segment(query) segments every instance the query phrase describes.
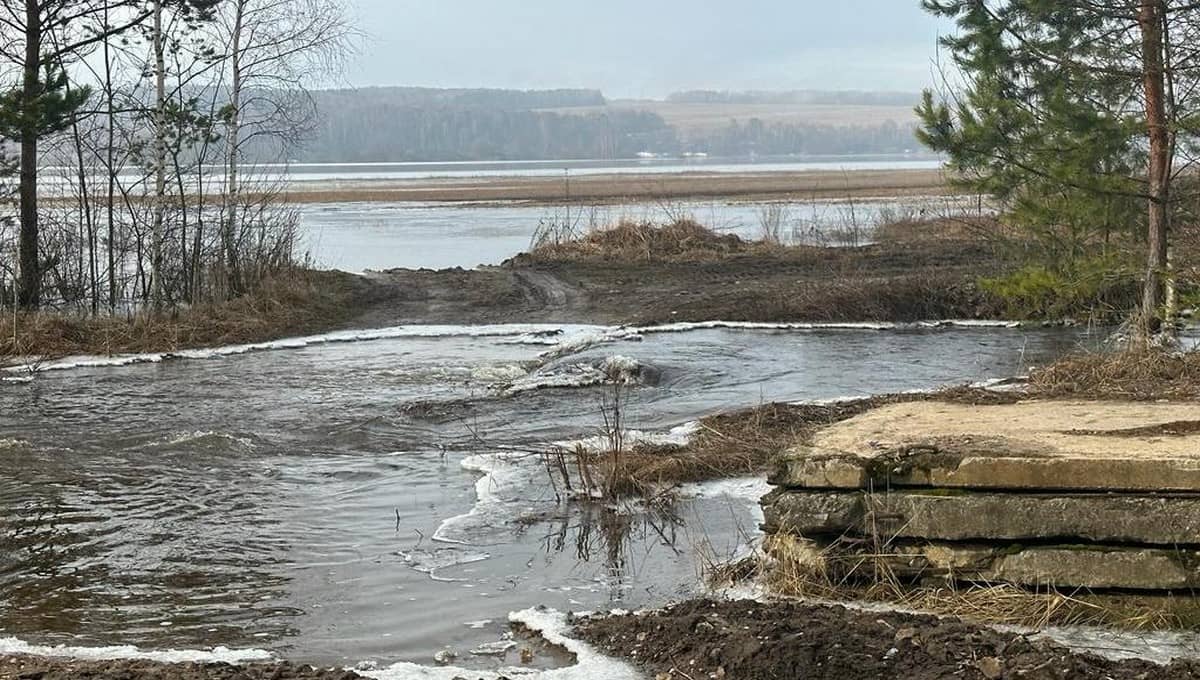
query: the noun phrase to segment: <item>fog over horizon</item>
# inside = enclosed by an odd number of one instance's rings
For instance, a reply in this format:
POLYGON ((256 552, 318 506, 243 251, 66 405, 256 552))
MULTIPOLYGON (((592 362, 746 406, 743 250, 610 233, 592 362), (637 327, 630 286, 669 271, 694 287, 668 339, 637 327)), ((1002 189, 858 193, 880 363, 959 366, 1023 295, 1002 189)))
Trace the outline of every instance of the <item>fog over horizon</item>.
POLYGON ((699 3, 676 0, 611 0, 603 4, 568 0, 523 0, 519 3, 484 0, 456 0, 434 3, 424 0, 353 0, 352 10, 366 36, 339 86, 361 87, 380 86, 475 87, 524 89, 599 88, 609 99, 656 99, 681 90, 855 90, 916 92, 932 83, 938 36, 954 28, 925 14, 915 0, 850 0, 835 4, 804 0, 794 3, 766 0, 699 3))

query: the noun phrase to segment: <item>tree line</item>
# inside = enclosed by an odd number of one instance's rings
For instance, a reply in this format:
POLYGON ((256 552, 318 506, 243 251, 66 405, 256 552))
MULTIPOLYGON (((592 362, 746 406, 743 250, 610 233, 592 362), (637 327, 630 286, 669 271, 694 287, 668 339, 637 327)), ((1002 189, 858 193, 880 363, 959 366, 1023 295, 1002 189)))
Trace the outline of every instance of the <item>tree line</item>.
POLYGON ((918 97, 914 93, 904 92, 840 91, 807 90, 765 91, 688 90, 669 94, 666 101, 677 103, 706 104, 844 105, 899 106, 909 106, 918 97))
POLYGON ((246 293, 273 272, 293 264, 296 218, 277 199, 276 186, 248 178, 247 167, 262 161, 268 149, 284 160, 316 119, 306 81, 336 68, 353 35, 339 0, 16 0, 0 5, 0 193, 0 210, 15 203, 15 211, 0 213, 0 303, 33 310, 46 306, 111 312, 224 299, 246 293))
POLYGON ((652 113, 629 111, 581 115, 531 110, 398 104, 376 98, 369 92, 331 97, 322 92, 315 95, 321 123, 298 158, 310 162, 522 160, 588 158, 629 158, 642 151, 678 149, 678 134, 660 117, 652 113))
POLYGON ((599 112, 594 108, 607 103, 600 92, 592 90, 443 90, 428 88, 367 88, 358 90, 331 90, 312 93, 319 119, 310 141, 295 158, 308 162, 366 162, 526 160, 585 158, 630 158, 643 151, 664 154, 700 152, 723 156, 814 154, 870 154, 901 153, 915 146, 912 125, 887 122, 879 125, 845 126, 731 120, 728 125, 712 130, 681 130, 656 113, 618 107, 599 112))

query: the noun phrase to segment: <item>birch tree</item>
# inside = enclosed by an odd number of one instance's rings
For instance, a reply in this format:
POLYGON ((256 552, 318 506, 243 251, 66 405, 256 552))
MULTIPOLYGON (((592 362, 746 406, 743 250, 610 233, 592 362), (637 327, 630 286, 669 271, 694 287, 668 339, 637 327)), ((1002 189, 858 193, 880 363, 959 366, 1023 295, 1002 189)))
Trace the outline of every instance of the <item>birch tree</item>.
POLYGON ((335 0, 230 0, 222 7, 229 81, 229 102, 220 115, 224 123, 225 153, 225 198, 221 234, 229 292, 235 295, 245 290, 246 282, 240 255, 244 245, 243 212, 245 205, 243 168, 249 148, 258 156, 287 160, 290 152, 309 130, 315 114, 306 83, 337 72, 341 58, 347 53, 354 32, 345 16, 342 3, 335 0))

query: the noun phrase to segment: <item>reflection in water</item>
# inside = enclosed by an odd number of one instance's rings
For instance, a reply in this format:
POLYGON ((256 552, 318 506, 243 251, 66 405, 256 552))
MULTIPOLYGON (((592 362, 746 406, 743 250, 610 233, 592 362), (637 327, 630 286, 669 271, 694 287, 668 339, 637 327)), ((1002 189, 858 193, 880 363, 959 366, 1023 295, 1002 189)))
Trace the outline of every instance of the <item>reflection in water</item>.
MULTIPOLYGON (((497 462, 493 454, 594 435, 601 420, 602 388, 532 390, 507 396, 491 382, 520 374, 541 348, 503 338, 458 336, 317 346, 223 358, 50 372, 29 383, 0 385, 0 629, 34 642, 125 643, 148 647, 263 647, 315 664, 425 660, 447 645, 466 650, 498 638, 508 612, 539 604, 564 609, 651 606, 696 592, 696 556, 701 548, 733 553, 754 521, 752 500, 717 496, 680 500, 669 515, 650 509, 560 504, 537 456, 497 462), (484 619, 497 622, 481 628, 464 625, 484 619), (461 544, 430 542, 435 534, 461 544)), ((623 354, 662 372, 657 384, 631 387, 623 418, 630 428, 661 430, 712 412, 777 400, 811 399, 920 388, 1017 373, 1086 339, 1074 330, 958 329, 912 331, 765 332, 712 329, 649 335, 642 342, 601 346, 558 359, 563 366, 623 354)))
MULTIPOLYGON (((639 559, 658 549, 668 550, 678 558, 685 557, 679 546, 684 540, 682 534, 685 524, 672 507, 643 508, 639 510, 627 507, 617 508, 604 503, 585 501, 571 503, 572 512, 565 516, 548 521, 540 543, 548 555, 570 553, 580 563, 598 562, 605 570, 609 604, 624 601, 627 589, 633 586, 639 571, 639 559)), ((520 522, 518 532, 528 530, 529 523, 520 522)))

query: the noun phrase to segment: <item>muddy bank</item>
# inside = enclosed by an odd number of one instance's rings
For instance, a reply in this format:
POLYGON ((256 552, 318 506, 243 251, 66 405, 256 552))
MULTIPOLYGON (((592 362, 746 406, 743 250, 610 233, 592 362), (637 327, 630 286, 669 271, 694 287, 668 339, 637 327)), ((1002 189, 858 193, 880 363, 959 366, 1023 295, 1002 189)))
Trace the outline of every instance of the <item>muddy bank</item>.
POLYGON ((1004 316, 1004 303, 979 287, 979 279, 1009 269, 1012 262, 993 245, 964 233, 946 233, 946 224, 885 226, 874 244, 858 247, 774 246, 700 229, 709 243, 681 252, 602 252, 580 256, 569 249, 520 254, 500 265, 470 269, 396 269, 359 275, 333 271, 298 270, 251 296, 213 305, 200 305, 160 315, 141 314, 130 317, 86 316, 48 312, 18 317, 19 333, 11 332, 11 318, 0 319, 0 362, 6 357, 162 352, 221 345, 257 342, 344 329, 375 328, 411 324, 577 323, 627 325, 716 320, 758 322, 905 322, 942 319, 994 319, 1004 316))
POLYGON ((1166 667, 1139 660, 1111 661, 1089 654, 1079 654, 1050 642, 970 624, 952 618, 852 610, 839 606, 825 606, 789 602, 761 603, 752 601, 720 602, 689 601, 657 612, 585 619, 576 625, 576 633, 601 649, 639 664, 653 676, 668 678, 727 678, 741 680, 781 680, 794 678, 840 680, 896 678, 919 680, 953 677, 967 680, 1101 678, 1142 680, 1200 678, 1200 661, 1177 661, 1166 667))
POLYGON ((974 240, 916 239, 842 248, 799 247, 734 251, 715 257, 663 259, 545 258, 520 255, 499 266, 467 270, 393 270, 371 273, 358 325, 381 326, 409 323, 567 322, 607 324, 638 324, 714 320, 770 322, 909 321, 951 318, 1001 318, 1004 305, 976 285, 979 278, 1003 270, 1008 264, 991 246, 974 240))

